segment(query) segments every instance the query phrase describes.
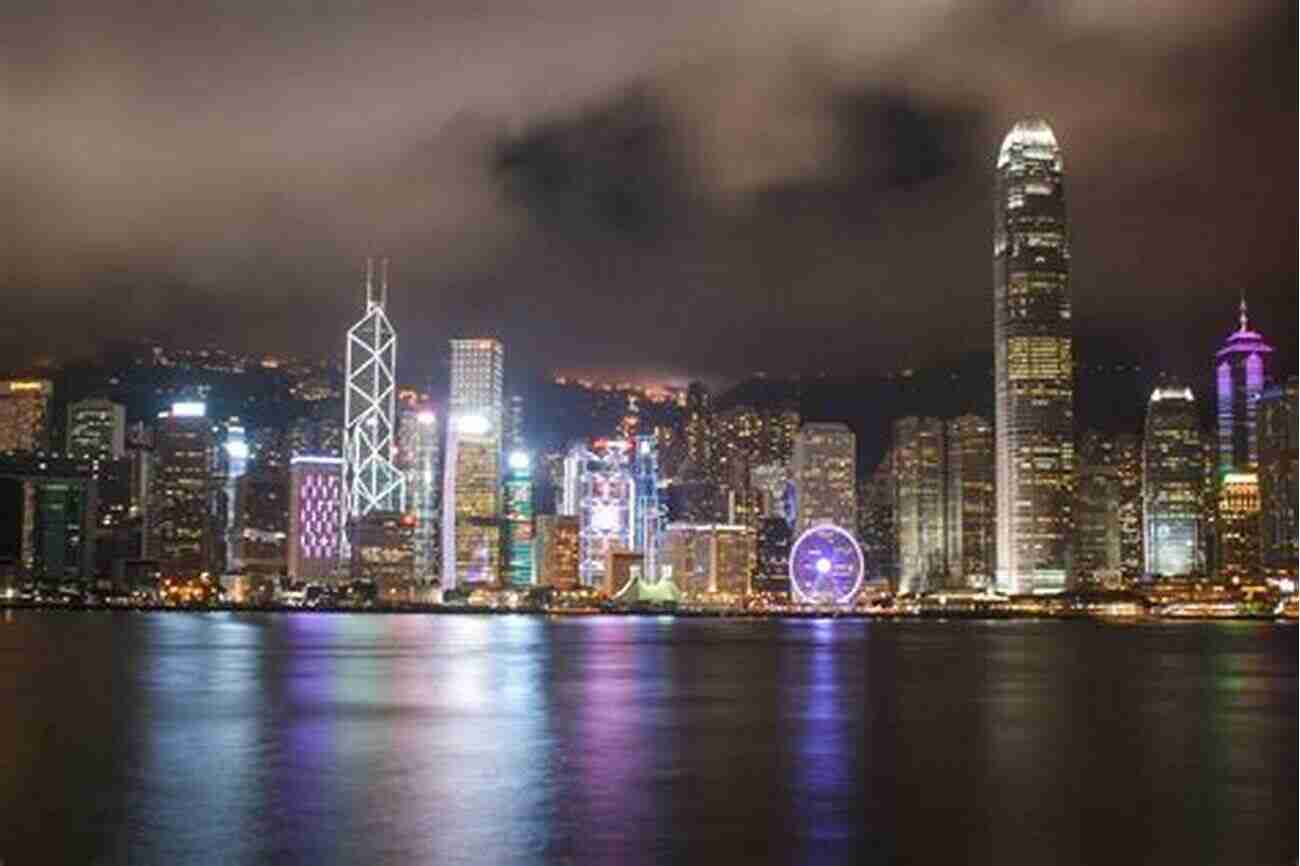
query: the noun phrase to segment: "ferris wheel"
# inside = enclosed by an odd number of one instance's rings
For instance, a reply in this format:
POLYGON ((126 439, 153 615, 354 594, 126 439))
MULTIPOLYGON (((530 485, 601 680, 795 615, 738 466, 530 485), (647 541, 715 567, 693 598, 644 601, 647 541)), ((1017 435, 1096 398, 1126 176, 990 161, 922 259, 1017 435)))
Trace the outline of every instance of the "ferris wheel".
POLYGON ((861 550, 853 536, 846 530, 831 523, 810 527, 792 544, 789 563, 791 589, 794 600, 802 603, 845 605, 851 604, 861 587, 864 578, 865 564, 861 550))

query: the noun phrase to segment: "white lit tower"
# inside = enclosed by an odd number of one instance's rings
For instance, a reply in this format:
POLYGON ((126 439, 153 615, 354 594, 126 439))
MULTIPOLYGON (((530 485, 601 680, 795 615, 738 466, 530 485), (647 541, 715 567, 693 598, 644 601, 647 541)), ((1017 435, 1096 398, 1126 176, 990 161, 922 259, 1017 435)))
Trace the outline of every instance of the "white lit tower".
POLYGON ((997 158, 993 263, 995 298, 995 322, 996 578, 997 590, 1009 594, 1063 592, 1070 563, 1075 466, 1074 441, 1073 347, 1071 326, 1070 267, 1062 151, 1048 123, 1036 118, 1019 121, 1004 139, 997 158))
POLYGON ((374 286, 373 259, 367 259, 365 286, 365 314, 347 333, 343 445, 344 458, 343 547, 348 550, 347 527, 350 522, 376 511, 403 511, 405 506, 405 478, 392 461, 394 450, 396 334, 385 312, 387 296, 387 260, 382 260, 380 283, 377 295, 374 286))

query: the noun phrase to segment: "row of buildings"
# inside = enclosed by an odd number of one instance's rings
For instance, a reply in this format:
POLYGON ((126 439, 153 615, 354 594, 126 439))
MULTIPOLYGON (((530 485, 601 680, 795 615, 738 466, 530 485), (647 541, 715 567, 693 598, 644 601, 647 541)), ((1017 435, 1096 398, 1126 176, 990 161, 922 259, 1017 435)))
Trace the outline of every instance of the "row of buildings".
POLYGON ((867 575, 905 594, 971 588, 1026 595, 1154 578, 1204 576, 1241 581, 1296 574, 1296 383, 1273 381, 1270 346, 1249 324, 1243 299, 1237 327, 1214 357, 1214 430, 1206 434, 1193 390, 1169 381, 1152 391, 1141 436, 1077 430, 1063 157, 1048 124, 1032 119, 1014 126, 997 154, 994 255, 994 417, 904 417, 893 422, 891 449, 874 471, 859 479, 857 437, 845 424, 806 421, 795 403, 733 402, 719 407, 699 382, 662 400, 625 389, 610 392, 609 428, 544 454, 528 447, 523 435, 524 400, 505 394, 504 346, 491 337, 451 340, 449 389, 441 413, 429 395, 400 389, 396 380, 398 335, 387 315, 387 267, 366 267, 363 316, 347 331, 341 400, 317 401, 278 438, 247 430, 237 417, 211 418, 203 400, 177 400, 156 417, 127 427, 124 408, 102 398, 74 403, 68 410, 64 449, 56 456, 45 440, 52 384, 45 379, 0 384, 0 568, 38 577, 251 572, 317 582, 353 577, 438 583, 445 592, 537 586, 645 592, 667 580, 673 591, 730 595, 761 589, 782 590, 791 544, 806 531, 827 522, 853 531, 864 549, 867 575))

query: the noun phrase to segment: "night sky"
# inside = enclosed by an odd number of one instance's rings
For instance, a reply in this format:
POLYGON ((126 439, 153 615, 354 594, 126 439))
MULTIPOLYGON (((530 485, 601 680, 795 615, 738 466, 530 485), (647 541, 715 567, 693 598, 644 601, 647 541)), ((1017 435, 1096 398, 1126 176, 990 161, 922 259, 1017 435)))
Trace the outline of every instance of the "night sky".
POLYGON ((391 4, 351 1, 133 4, 75 0, 53 4, 6 4, 0 168, 9 212, 0 275, 9 310, 0 323, 0 364, 85 353, 112 337, 150 337, 260 351, 336 352, 360 302, 359 276, 365 254, 392 257, 392 314, 407 379, 443 363, 447 337, 496 333, 507 342, 507 365, 630 376, 737 378, 750 372, 864 374, 925 365, 992 347, 992 166, 1000 138, 1019 115, 1046 116, 1065 150, 1076 333, 1171 372, 1200 372, 1233 323, 1238 292, 1246 292, 1255 325, 1280 349, 1280 369, 1294 370, 1297 338, 1296 4, 1203 0, 954 3, 943 0, 752 2, 557 0, 539 5, 480 0, 391 4))

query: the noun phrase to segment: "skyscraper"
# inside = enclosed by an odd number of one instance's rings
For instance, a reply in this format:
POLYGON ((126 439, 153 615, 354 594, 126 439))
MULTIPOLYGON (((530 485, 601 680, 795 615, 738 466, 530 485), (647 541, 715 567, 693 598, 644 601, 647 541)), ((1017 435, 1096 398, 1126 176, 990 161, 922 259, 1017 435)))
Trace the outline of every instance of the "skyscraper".
POLYGON ((211 468, 215 443, 205 404, 201 402, 178 402, 159 417, 155 434, 157 471, 153 481, 151 529, 157 540, 157 547, 150 550, 156 555, 164 576, 195 576, 208 569, 214 545, 214 527, 209 503, 213 491, 211 468))
POLYGON ((426 579, 436 574, 440 564, 437 557, 438 541, 438 502, 441 479, 438 469, 440 441, 436 414, 430 406, 416 402, 406 406, 400 414, 399 433, 399 464, 405 474, 408 510, 415 518, 414 536, 414 573, 417 578, 426 579))
POLYGON ((807 423, 802 426, 794 443, 792 469, 796 490, 795 538, 812 526, 829 523, 840 527, 851 533, 856 529, 856 438, 852 430, 842 423, 807 423))
POLYGON ((450 340, 451 366, 447 445, 444 460, 442 544, 442 586, 445 592, 461 583, 494 584, 501 578, 501 500, 504 410, 503 401, 503 346, 498 340, 483 338, 450 340))
POLYGON ((497 583, 501 576, 501 513, 500 436, 493 433, 486 414, 453 414, 450 419, 444 463, 442 515, 442 565, 441 585, 444 592, 463 584, 483 586, 497 583))
POLYGON ((48 448, 49 404, 53 394, 53 383, 48 380, 10 380, 0 382, 0 452, 11 451, 41 451, 48 448))
POLYGON ((611 552, 629 552, 634 550, 637 524, 637 504, 636 485, 627 442, 621 440, 596 442, 587 460, 583 463, 579 484, 579 579, 584 586, 599 587, 604 583, 608 557, 611 552))
POLYGON ((510 453, 507 463, 508 471, 504 487, 504 507, 503 522, 506 533, 506 544, 505 583, 510 587, 521 588, 530 586, 537 582, 534 564, 534 532, 532 498, 533 492, 531 456, 526 451, 516 450, 510 453))
POLYGON ((945 575, 944 426, 938 419, 907 417, 895 421, 893 443, 896 502, 895 524, 898 535, 897 547, 900 565, 898 588, 899 593, 918 593, 942 587, 945 575))
POLYGON ((1287 383, 1265 389, 1259 404, 1259 473, 1261 504, 1261 536, 1263 565, 1267 576, 1295 579, 1297 570, 1297 496, 1300 474, 1297 463, 1297 380, 1293 375, 1287 383))
POLYGON ((104 459, 119 459, 125 455, 125 407, 107 399, 88 399, 69 404, 67 411, 66 453, 77 456, 94 456, 104 459))
POLYGON ((1076 583, 1104 585, 1118 582, 1122 573, 1122 550, 1121 489, 1120 474, 1114 438, 1090 429, 1083 433, 1078 446, 1077 479, 1073 509, 1073 539, 1071 567, 1076 583))
POLYGON ((1203 448, 1196 406, 1191 388, 1170 385, 1155 388, 1148 403, 1143 442, 1143 527, 1146 575, 1167 577, 1191 575, 1202 570, 1204 545, 1201 506, 1203 478, 1203 448))
POLYGON ((965 415, 948 421, 946 433, 946 552, 949 587, 984 588, 990 584, 993 574, 995 529, 994 462, 994 436, 991 421, 975 415, 965 415))
POLYGON ((1216 420, 1218 451, 1218 476, 1228 472, 1247 473, 1256 471, 1258 463, 1257 417, 1259 399, 1268 380, 1268 360, 1273 350, 1259 334, 1249 329, 1246 304, 1243 298, 1239 308, 1239 327, 1227 339, 1215 356, 1216 406, 1216 420))
POLYGON ((482 416, 487 422, 487 434, 496 439, 500 450, 503 444, 505 416, 503 398, 504 369, 503 364, 504 349, 500 341, 493 339, 451 339, 451 367, 449 413, 452 418, 467 415, 482 416))
POLYGON ((401 512, 405 506, 405 478, 392 462, 395 449, 395 374, 397 336, 385 312, 387 297, 387 259, 383 263, 378 292, 374 285, 372 260, 367 260, 365 287, 365 315, 348 331, 346 350, 346 380, 343 439, 345 500, 343 517, 344 549, 350 523, 373 512, 401 512))
POLYGON ((1009 593, 1053 592, 1065 589, 1069 554, 1074 467, 1073 369, 1068 243, 1061 148, 1047 123, 1037 118, 1019 121, 1004 138, 997 160, 993 266, 995 297, 995 373, 997 494, 997 587, 1009 593))
POLYGON ((891 587, 898 587, 898 538, 895 524, 896 492, 896 481, 893 469, 895 455, 891 449, 882 459, 870 476, 861 483, 858 504, 858 535, 869 579, 886 581, 891 587))
POLYGON ((1254 580, 1260 577, 1261 557, 1260 534, 1260 493, 1258 475, 1254 472, 1228 472, 1219 481, 1217 541, 1218 564, 1217 571, 1220 578, 1226 581, 1254 580))
POLYGON ((579 536, 578 517, 570 515, 538 515, 536 522, 537 537, 536 544, 536 565, 539 584, 559 590, 571 590, 578 587, 579 536))

